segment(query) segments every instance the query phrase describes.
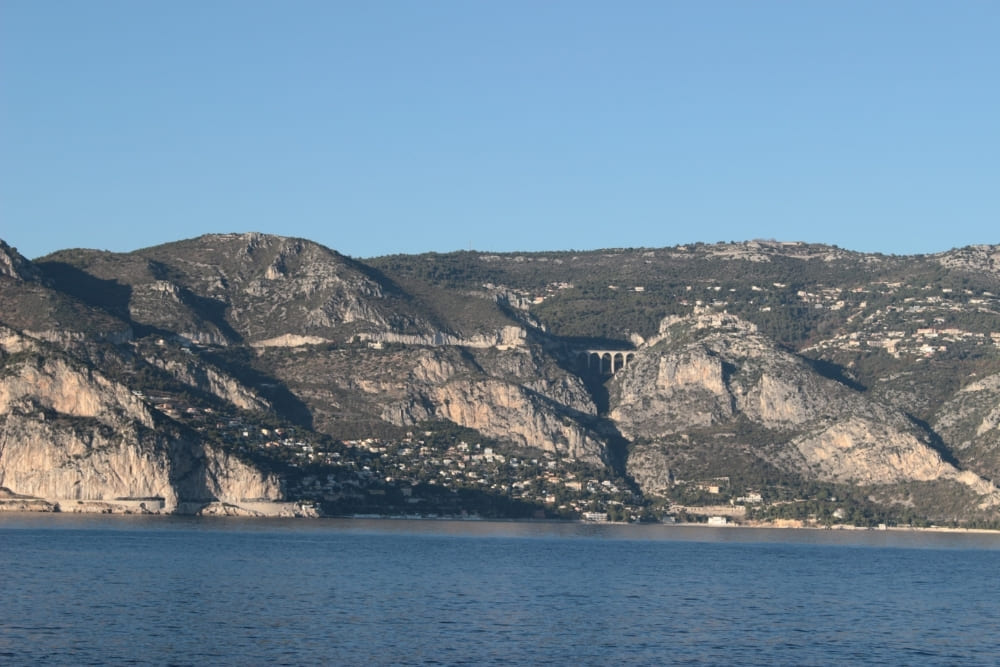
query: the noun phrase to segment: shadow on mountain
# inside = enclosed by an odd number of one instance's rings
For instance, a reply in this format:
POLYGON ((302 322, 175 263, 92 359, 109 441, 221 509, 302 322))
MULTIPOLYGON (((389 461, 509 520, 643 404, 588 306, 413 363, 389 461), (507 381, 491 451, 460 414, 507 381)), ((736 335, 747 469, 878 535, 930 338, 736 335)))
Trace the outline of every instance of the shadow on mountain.
POLYGON ((610 376, 604 376, 598 372, 584 369, 584 372, 578 375, 583 383, 596 407, 598 415, 607 415, 610 410, 610 395, 606 383, 610 376))
POLYGON ((327 516, 352 516, 357 515, 398 516, 429 515, 460 518, 470 516, 493 519, 558 518, 541 504, 475 489, 450 489, 422 483, 411 485, 388 484, 359 490, 354 495, 318 502, 322 513, 327 516))
POLYGON ((633 487, 633 492, 638 488, 627 472, 627 461, 630 443, 620 432, 612 420, 600 417, 596 430, 602 434, 606 440, 608 464, 616 474, 627 480, 633 487))
MULTIPOLYGON (((535 400, 546 403, 553 412, 567 416, 582 426, 589 428, 605 441, 605 463, 618 475, 627 479, 626 464, 630 442, 622 435, 613 421, 607 416, 608 398, 608 391, 604 384, 597 384, 598 378, 590 378, 594 385, 587 388, 593 394, 598 396, 594 403, 600 408, 597 416, 558 403, 540 393, 528 390, 535 400)), ((588 383, 585 377, 584 384, 588 383)))
POLYGON ((607 382, 614 376, 602 361, 595 366, 587 355, 586 350, 597 350, 627 353, 634 353, 635 347, 625 341, 599 338, 558 338, 558 344, 552 357, 561 369, 579 378, 588 392, 597 409, 598 415, 606 415, 610 409, 607 382))
POLYGON ((408 301, 412 301, 412 296, 397 283, 386 275, 381 270, 349 257, 341 255, 340 258, 349 266, 382 287, 386 295, 401 298, 408 301))
POLYGON ((226 310, 230 307, 226 303, 211 298, 198 295, 188 289, 184 288, 181 292, 182 302, 201 318, 215 326, 231 344, 240 344, 244 342, 243 336, 231 327, 226 318, 226 310))
POLYGON ((245 348, 232 348, 224 351, 203 350, 200 355, 204 360, 224 371, 246 386, 250 387, 257 391, 269 401, 280 416, 299 426, 312 430, 314 426, 312 413, 308 406, 291 391, 281 381, 254 368, 252 364, 253 351, 245 348))
POLYGON ((959 469, 963 469, 959 461, 952 453, 937 432, 933 430, 929 423, 909 413, 906 413, 907 417, 915 424, 925 431, 929 438, 928 445, 937 452, 943 461, 959 469))
POLYGON ((105 311, 131 323, 129 307, 132 291, 132 287, 113 280, 107 280, 96 277, 70 264, 56 261, 48 261, 35 263, 52 282, 55 288, 68 294, 91 306, 105 311))
POLYGON ((814 359, 807 357, 800 357, 817 373, 826 378, 837 382, 859 392, 863 392, 867 391, 867 387, 847 375, 842 366, 826 360, 818 359, 814 359))
POLYGON ((342 256, 343 261, 370 280, 381 286, 384 296, 398 300, 410 311, 402 313, 402 318, 393 323, 393 328, 404 329, 422 320, 434 328, 441 331, 449 331, 450 328, 435 306, 435 299, 426 299, 427 295, 420 290, 415 293, 405 288, 379 269, 348 257, 342 256))
POLYGON ((631 352, 635 348, 622 341, 598 338, 560 338, 561 348, 553 358, 561 369, 579 378, 587 391, 596 409, 597 416, 591 415, 562 406, 562 410, 567 412, 580 423, 589 427, 604 439, 606 446, 606 462, 615 473, 635 485, 627 473, 627 460, 630 443, 620 432, 608 415, 610 411, 610 394, 607 383, 614 375, 602 371, 602 367, 593 368, 586 356, 581 356, 580 352, 587 349, 616 350, 631 352))
POLYGON ((204 445, 196 433, 183 426, 179 432, 171 429, 166 433, 162 433, 161 437, 170 438, 167 444, 169 464, 168 479, 177 497, 179 506, 184 505, 184 513, 194 513, 203 507, 219 499, 209 489, 207 459, 204 445))

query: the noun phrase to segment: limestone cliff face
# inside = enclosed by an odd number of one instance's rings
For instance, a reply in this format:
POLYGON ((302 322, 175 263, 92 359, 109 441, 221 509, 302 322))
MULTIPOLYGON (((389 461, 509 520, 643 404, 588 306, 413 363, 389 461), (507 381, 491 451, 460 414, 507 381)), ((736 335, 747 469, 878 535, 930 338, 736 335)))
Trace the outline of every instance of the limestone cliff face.
POLYGON ((936 411, 933 427, 947 442, 951 443, 956 456, 968 468, 989 479, 1000 480, 1000 374, 995 374, 970 383, 964 387, 936 411))
POLYGON ((36 268, 16 250, 0 239, 0 278, 4 277, 19 281, 29 281, 38 280, 40 275, 36 268))
POLYGON ((439 346, 443 345, 476 348, 501 348, 518 347, 524 345, 526 340, 526 332, 524 328, 513 326, 505 326, 494 332, 477 334, 467 338, 440 331, 422 335, 409 335, 390 332, 377 332, 361 334, 362 339, 380 343, 396 343, 408 345, 439 346))
POLYGON ((283 497, 280 481, 212 448, 204 448, 182 438, 161 435, 125 424, 111 427, 92 420, 67 421, 58 417, 41 419, 33 415, 10 414, 0 420, 0 485, 17 493, 53 500, 112 500, 126 498, 163 498, 166 511, 173 511, 180 502, 208 502, 219 500, 236 504, 245 500, 279 500, 283 497))
POLYGON ((695 348, 681 351, 678 355, 660 355, 655 351, 640 351, 632 364, 613 379, 619 394, 611 416, 626 437, 634 437, 641 433, 657 436, 680 432, 695 427, 704 427, 727 420, 733 416, 734 400, 724 380, 724 370, 721 359, 706 349, 695 348))
POLYGON ((477 350, 472 355, 472 360, 477 367, 490 377, 517 384, 564 408, 569 412, 586 417, 597 416, 597 409, 590 394, 579 378, 560 367, 537 346, 523 346, 507 349, 501 347, 477 350))
POLYGON ((581 379, 562 369, 536 345, 522 345, 506 349, 445 346, 421 346, 405 347, 388 345, 383 348, 359 346, 347 349, 301 351, 300 355, 265 352, 277 378, 307 404, 317 427, 332 433, 344 432, 341 420, 369 419, 370 423, 409 428, 423 421, 446 419, 515 445, 539 448, 596 462, 605 459, 605 440, 592 427, 598 411, 581 379))
MULTIPOLYGON (((974 246, 932 256, 902 257, 865 256, 824 246, 760 241, 656 250, 485 256, 478 253, 376 258, 364 264, 310 241, 251 233, 212 235, 125 253, 70 249, 30 262, 0 240, 0 483, 18 492, 98 502, 109 497, 158 496, 179 508, 209 500, 226 513, 232 499, 281 497, 277 479, 199 441, 199 433, 228 442, 256 460, 276 460, 232 429, 239 419, 280 422, 343 440, 397 438, 423 420, 450 420, 506 442, 616 466, 627 453, 627 470, 647 493, 668 493, 676 480, 743 474, 745 486, 821 481, 865 485, 898 501, 907 482, 962 484, 961 495, 989 506, 998 498, 990 480, 1000 479, 1000 378, 996 365, 999 246, 974 246), (570 364, 579 349, 601 339, 634 344, 634 360, 608 380, 570 364), (691 303, 713 305, 651 325, 651 312, 679 312, 691 303), (160 394, 179 411, 158 412, 143 396, 160 394), (724 311, 739 311, 762 329, 724 311), (870 269, 884 282, 863 281, 870 269), (181 352, 176 341, 200 343, 181 352)), ((929 504, 939 497, 914 490, 929 504)))
POLYGON ((798 437, 791 442, 804 459, 804 464, 818 474, 819 479, 860 484, 885 484, 910 480, 924 481, 957 476, 957 471, 914 435, 892 425, 891 419, 883 422, 862 416, 846 416, 846 418, 818 431, 798 437))
POLYGON ((954 480, 992 498, 996 491, 991 484, 944 461, 932 447, 928 434, 899 411, 874 403, 852 389, 817 374, 806 362, 773 346, 750 326, 729 315, 706 314, 667 320, 653 346, 638 350, 634 362, 617 374, 612 382, 613 407, 611 415, 625 436, 638 441, 627 464, 644 490, 661 493, 669 487, 671 475, 690 469, 694 457, 738 455, 748 461, 757 458, 775 467, 825 481, 870 485, 945 479, 954 480))
POLYGON ((795 439, 792 443, 804 460, 805 469, 820 479, 857 485, 882 485, 906 482, 951 481, 965 486, 980 497, 978 504, 981 509, 1000 506, 1000 490, 991 482, 970 470, 961 470, 942 459, 940 455, 914 434, 893 426, 894 416, 887 411, 881 415, 873 414, 851 416, 815 433, 810 433, 795 439))
POLYGON ((131 497, 162 497, 169 506, 176 506, 177 494, 171 481, 169 459, 163 444, 150 437, 139 440, 137 431, 118 432, 105 425, 89 420, 67 423, 54 418, 40 419, 36 416, 12 414, 0 421, 0 484, 17 493, 50 499, 97 500, 131 497))
POLYGON ((162 359, 155 357, 147 357, 148 362, 162 369, 183 383, 212 395, 243 410, 255 411, 266 410, 272 406, 254 391, 230 376, 211 366, 191 361, 183 362, 172 359, 162 359))
POLYGON ((110 423, 120 420, 132 420, 148 428, 153 428, 153 417, 147 406, 123 385, 111 381, 95 371, 72 363, 64 358, 40 355, 31 355, 19 363, 5 366, 4 377, 0 378, 0 415, 31 404, 66 416, 95 418, 103 423, 110 423))
POLYGON ((24 337, 7 335, 0 377, 0 485, 16 493, 54 500, 107 501, 124 498, 162 498, 167 512, 176 509, 179 503, 282 499, 281 481, 214 448, 199 443, 157 418, 144 402, 124 386, 24 337))
POLYGON ((217 448, 203 445, 194 449, 194 456, 186 456, 187 452, 182 453, 182 460, 195 463, 187 468, 188 474, 186 481, 192 497, 199 500, 210 499, 237 505, 246 501, 275 501, 284 500, 285 496, 281 480, 273 474, 265 474, 258 469, 217 448), (198 497, 203 485, 206 494, 198 497))
POLYGON ((765 428, 786 430, 813 420, 849 399, 850 391, 838 383, 820 377, 802 360, 776 349, 749 324, 732 317, 712 314, 684 320, 673 319, 652 345, 639 349, 634 362, 614 378, 612 389, 614 404, 611 415, 625 434, 658 437, 726 423, 742 414, 765 428))
POLYGON ((39 345, 37 340, 29 336, 24 335, 13 329, 0 324, 0 355, 11 355, 27 351, 33 351, 38 349, 39 345))
POLYGON ((548 399, 522 386, 496 380, 477 381, 457 380, 441 385, 429 387, 416 398, 388 406, 382 415, 389 422, 405 425, 431 419, 446 419, 467 427, 476 429, 486 435, 522 446, 534 447, 591 462, 600 462, 605 456, 604 444, 597 434, 569 417, 565 409, 548 399))
POLYGON ((424 420, 446 419, 496 438, 522 446, 534 447, 597 463, 606 457, 605 441, 585 422, 596 415, 596 408, 579 379, 541 361, 537 349, 524 348, 510 351, 478 350, 462 364, 427 350, 411 368, 404 390, 382 410, 382 418, 397 425, 411 425, 424 420))

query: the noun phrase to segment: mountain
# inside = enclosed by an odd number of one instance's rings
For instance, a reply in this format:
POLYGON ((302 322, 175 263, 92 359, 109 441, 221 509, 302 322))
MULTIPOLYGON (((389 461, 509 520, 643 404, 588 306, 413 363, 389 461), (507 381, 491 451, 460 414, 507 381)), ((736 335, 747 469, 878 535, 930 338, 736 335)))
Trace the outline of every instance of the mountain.
POLYGON ((0 484, 17 494, 55 500, 48 504, 62 503, 64 509, 106 510, 120 501, 137 505, 145 500, 170 509, 194 505, 199 509, 216 502, 271 501, 281 499, 281 481, 274 475, 265 474, 206 443, 182 426, 170 421, 141 398, 142 394, 105 376, 100 371, 44 343, 0 327, 4 352, 0 398, 0 484))
POLYGON ((467 252, 354 259, 310 241, 251 233, 210 235, 126 253, 73 249, 29 261, 0 240, 0 487, 6 487, 0 506, 100 509, 253 513, 476 513, 495 516, 576 516, 595 511, 615 518, 726 515, 740 521, 951 523, 1000 527, 1000 348, 1000 249, 983 245, 920 257, 865 254, 817 244, 759 241, 642 249, 502 254, 467 252))
POLYGON ((978 475, 958 469, 936 450, 932 434, 904 412, 818 373, 806 360, 781 349, 757 331, 756 327, 728 314, 704 310, 688 317, 666 318, 659 337, 636 353, 635 360, 611 380, 615 397, 611 417, 634 444, 629 467, 645 492, 666 494, 679 478, 746 477, 745 483, 761 485, 762 478, 748 477, 747 471, 757 468, 771 469, 774 479, 786 474, 828 483, 866 486, 926 482, 957 486, 955 493, 972 493, 985 508, 1000 505, 1000 490, 978 475))

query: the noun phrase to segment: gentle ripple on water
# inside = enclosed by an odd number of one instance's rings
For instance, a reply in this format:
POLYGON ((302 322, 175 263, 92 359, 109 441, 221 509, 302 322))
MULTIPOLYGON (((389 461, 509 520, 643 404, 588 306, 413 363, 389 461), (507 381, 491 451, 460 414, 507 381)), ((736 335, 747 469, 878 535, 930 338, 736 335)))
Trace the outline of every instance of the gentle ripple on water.
POLYGON ((0 519, 0 593, 0 664, 583 664, 988 664, 1000 661, 1000 590, 997 580, 999 536, 949 541, 864 535, 836 538, 788 532, 629 530, 584 526, 425 522, 325 522, 290 524, 152 520, 118 523, 0 519))

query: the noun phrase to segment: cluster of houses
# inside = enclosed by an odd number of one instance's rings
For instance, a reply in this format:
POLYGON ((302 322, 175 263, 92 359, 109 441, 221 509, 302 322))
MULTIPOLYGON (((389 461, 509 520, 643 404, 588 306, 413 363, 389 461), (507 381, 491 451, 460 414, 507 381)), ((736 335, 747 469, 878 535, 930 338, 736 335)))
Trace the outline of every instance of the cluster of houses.
POLYGON ((586 466, 575 461, 565 460, 551 452, 539 451, 517 456, 500 453, 490 446, 460 441, 441 446, 430 442, 431 432, 426 432, 423 438, 412 433, 397 441, 386 441, 371 438, 343 443, 357 452, 354 458, 363 462, 362 473, 366 467, 386 483, 410 487, 422 484, 450 489, 473 489, 550 508, 556 513, 571 515, 589 511, 606 512, 610 506, 637 514, 642 510, 633 501, 632 493, 620 482, 610 478, 604 468, 586 466))
MULTIPOLYGON (((284 461, 289 469, 300 471, 287 477, 287 489, 293 497, 308 501, 337 501, 346 498, 381 496, 394 489, 414 511, 433 510, 419 489, 430 487, 452 491, 470 489, 544 507, 548 515, 575 516, 588 521, 634 520, 651 514, 620 481, 610 477, 605 469, 564 459, 551 452, 539 451, 521 455, 505 454, 488 445, 458 441, 443 446, 434 442, 432 432, 412 434, 394 441, 370 438, 340 442, 329 439, 320 441, 299 430, 253 424, 246 418, 217 414, 210 408, 189 406, 181 398, 166 393, 139 394, 167 414, 186 421, 202 431, 212 428, 222 441, 244 455, 284 461)), ((742 515, 743 506, 762 503, 760 493, 751 491, 735 500, 730 509, 665 506, 654 514, 662 520, 672 521, 671 515, 681 511, 694 516, 728 515, 732 519, 742 515)), ((694 487, 716 495, 728 484, 728 479, 693 482, 694 487)))
POLYGON ((501 453, 491 446, 460 441, 446 446, 435 445, 430 439, 433 434, 429 431, 422 437, 412 434, 397 440, 364 439, 341 442, 328 439, 320 441, 309 433, 254 424, 245 418, 217 414, 210 408, 190 406, 180 397, 164 393, 141 396, 167 415, 187 422, 202 432, 212 431, 221 442, 250 458, 264 457, 301 471, 287 479, 289 492, 298 497, 331 501, 361 494, 383 493, 386 488, 396 488, 415 506, 422 502, 415 489, 422 485, 452 490, 472 489, 546 507, 556 514, 571 516, 589 512, 607 514, 610 507, 622 516, 638 516, 642 509, 620 481, 612 479, 602 467, 591 467, 542 451, 520 456, 501 453))
POLYGON ((548 284, 539 292, 516 288, 510 288, 500 285, 496 285, 492 283, 485 283, 481 286, 489 292, 503 292, 514 296, 520 307, 528 308, 531 305, 537 305, 542 303, 548 298, 558 293, 559 291, 569 289, 575 287, 572 283, 564 281, 555 281, 548 284))
MULTIPOLYGON (((929 358, 948 351, 955 346, 1000 346, 1000 331, 981 330, 984 322, 1000 322, 1000 299, 988 291, 974 296, 970 289, 958 294, 951 288, 939 288, 923 287, 925 294, 918 296, 907 296, 894 303, 866 312, 861 312, 867 305, 866 301, 859 304, 857 330, 839 335, 816 344, 814 349, 838 349, 849 350, 880 349, 897 358, 903 357, 929 358), (971 325, 957 326, 965 315, 978 316, 978 321, 971 325)), ((891 294, 900 288, 900 283, 885 283, 873 287, 882 287, 882 294, 891 294)))

